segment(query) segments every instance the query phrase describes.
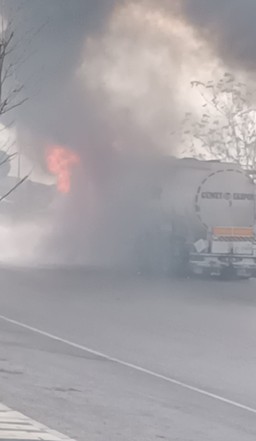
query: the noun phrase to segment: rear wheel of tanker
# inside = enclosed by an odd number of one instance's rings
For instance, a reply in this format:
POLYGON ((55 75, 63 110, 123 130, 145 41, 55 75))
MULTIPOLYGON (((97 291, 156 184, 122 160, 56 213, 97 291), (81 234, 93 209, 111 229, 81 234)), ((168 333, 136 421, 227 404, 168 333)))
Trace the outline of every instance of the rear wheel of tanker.
POLYGON ((221 277, 221 280, 231 281, 234 280, 238 281, 239 280, 243 281, 244 280, 248 280, 252 278, 252 274, 248 273, 243 275, 238 273, 238 272, 235 268, 229 267, 222 271, 221 277))
POLYGON ((189 262, 189 247, 185 242, 183 238, 176 237, 171 240, 170 244, 169 261, 170 274, 175 276, 179 278, 185 278, 189 277, 190 273, 189 262))
POLYGON ((220 280, 227 281, 234 279, 235 279, 235 273, 233 269, 234 268, 228 267, 224 269, 223 268, 219 276, 220 280))

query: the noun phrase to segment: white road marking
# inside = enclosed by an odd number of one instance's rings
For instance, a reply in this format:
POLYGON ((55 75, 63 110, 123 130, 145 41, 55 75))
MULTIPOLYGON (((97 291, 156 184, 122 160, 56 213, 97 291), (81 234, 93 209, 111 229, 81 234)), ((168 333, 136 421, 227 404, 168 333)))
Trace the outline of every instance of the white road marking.
POLYGON ((106 354, 104 353, 85 346, 60 337, 48 332, 2 315, 0 315, 0 320, 7 322, 48 338, 61 343, 88 353, 95 356, 122 366, 161 380, 182 388, 196 393, 237 408, 251 413, 256 414, 256 408, 251 407, 233 400, 224 397, 206 390, 189 384, 176 379, 156 372, 143 367, 106 354))
POLYGON ((56 431, 49 429, 48 427, 37 422, 18 412, 12 410, 6 406, 0 403, 0 440, 34 441, 40 440, 45 441, 75 441, 56 431))

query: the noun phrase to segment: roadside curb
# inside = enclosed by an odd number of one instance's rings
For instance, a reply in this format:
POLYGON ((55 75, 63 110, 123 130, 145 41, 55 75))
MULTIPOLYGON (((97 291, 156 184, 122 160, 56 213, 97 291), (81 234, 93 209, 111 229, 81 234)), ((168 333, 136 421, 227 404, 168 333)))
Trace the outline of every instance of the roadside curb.
POLYGON ((42 424, 30 418, 19 412, 15 411, 0 403, 0 440, 4 440, 9 441, 13 440, 20 441, 40 441, 38 440, 47 441, 75 441, 62 434, 57 431, 53 430, 42 424))

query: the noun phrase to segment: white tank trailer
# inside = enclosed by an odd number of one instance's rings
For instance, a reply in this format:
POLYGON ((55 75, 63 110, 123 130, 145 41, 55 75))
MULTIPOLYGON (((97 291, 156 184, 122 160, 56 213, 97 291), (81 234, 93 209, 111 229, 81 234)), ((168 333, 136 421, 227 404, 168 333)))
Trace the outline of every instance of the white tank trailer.
POLYGON ((220 276, 230 275, 240 278, 250 278, 256 274, 256 253, 255 230, 256 200, 256 188, 252 176, 235 164, 189 159, 162 158, 143 165, 140 173, 133 174, 140 177, 135 185, 143 203, 144 210, 147 206, 147 216, 143 217, 139 236, 136 241, 136 257, 141 270, 160 270, 189 274, 220 276))

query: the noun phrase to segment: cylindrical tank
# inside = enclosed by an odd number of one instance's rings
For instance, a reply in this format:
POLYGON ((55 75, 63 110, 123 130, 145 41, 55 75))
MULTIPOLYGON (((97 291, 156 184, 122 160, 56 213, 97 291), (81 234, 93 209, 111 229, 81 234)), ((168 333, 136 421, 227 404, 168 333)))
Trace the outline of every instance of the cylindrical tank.
POLYGON ((239 166, 215 161, 199 161, 193 160, 177 160, 174 167, 171 163, 169 173, 165 170, 161 178, 162 188, 160 203, 162 211, 171 218, 176 217, 190 226, 190 230, 203 228, 207 231, 215 227, 250 227, 254 225, 255 209, 255 188, 253 182, 249 177, 239 166))
POLYGON ((136 219, 140 218, 143 224, 155 223, 169 226, 175 219, 181 227, 185 225, 191 230, 208 230, 214 227, 248 227, 254 225, 255 209, 255 185, 249 176, 236 164, 222 163, 218 161, 202 161, 194 159, 180 159, 169 157, 151 157, 136 162, 126 163, 119 180, 115 185, 116 190, 124 201, 124 205, 129 207, 129 212, 133 209, 136 219))

